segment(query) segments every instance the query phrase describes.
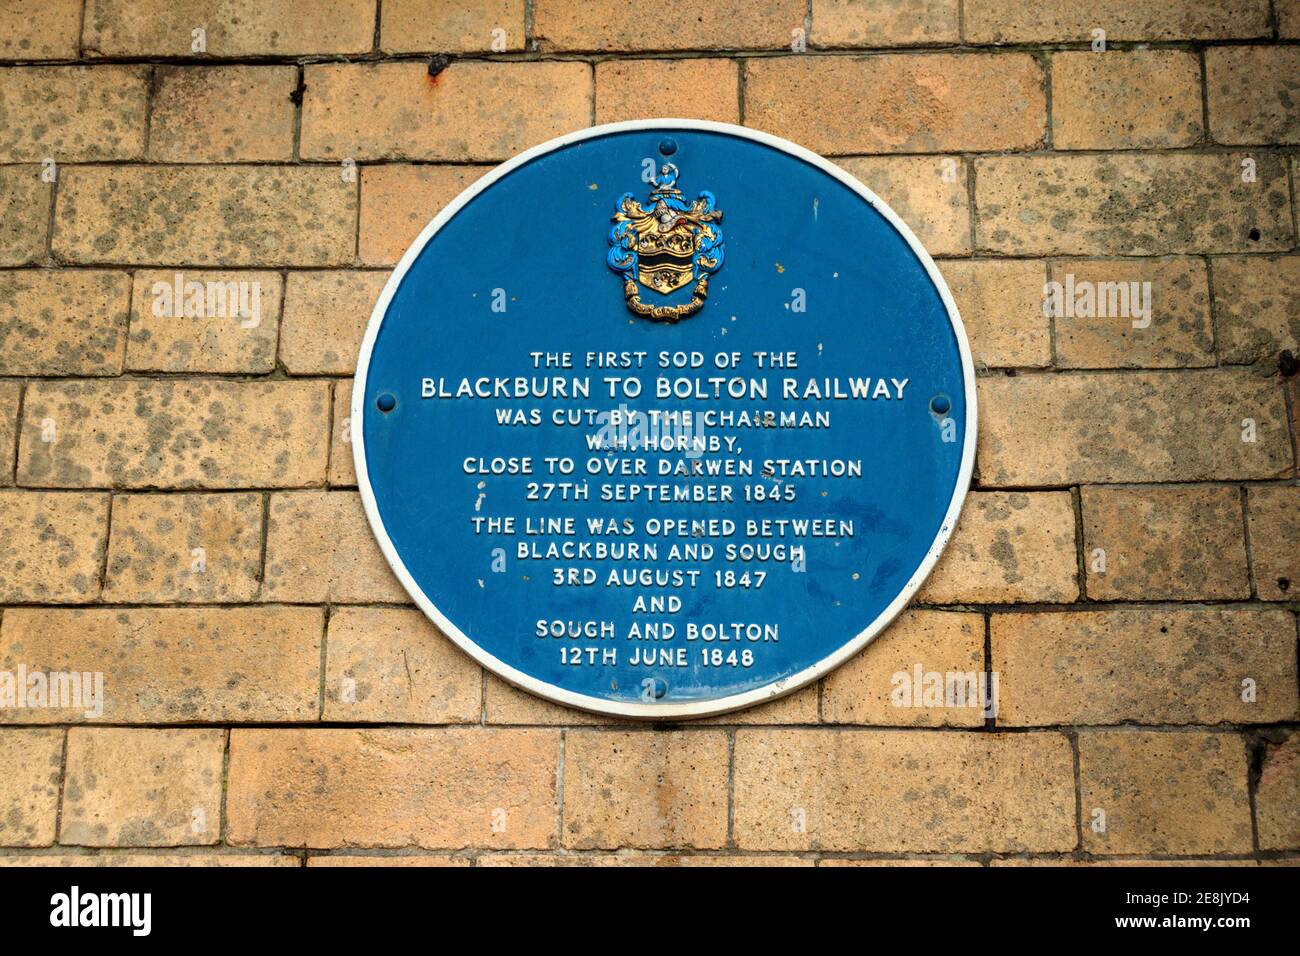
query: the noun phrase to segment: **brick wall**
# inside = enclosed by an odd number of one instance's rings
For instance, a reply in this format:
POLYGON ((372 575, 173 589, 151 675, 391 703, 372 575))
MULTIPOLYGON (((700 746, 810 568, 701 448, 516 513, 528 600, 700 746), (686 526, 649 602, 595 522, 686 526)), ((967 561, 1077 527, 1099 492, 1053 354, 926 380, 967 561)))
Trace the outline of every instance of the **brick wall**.
POLYGON ((1300 346, 1300 2, 1291 0, 761 0, 734 4, 687 0, 334 0, 2 0, 0 29, 0 667, 103 672, 104 712, 0 708, 0 861, 300 865, 569 862, 967 863, 1217 859, 1255 864, 1300 859, 1300 741, 1297 694, 1300 501, 1295 444, 1300 382, 1282 352, 1300 346), (486 166, 572 128, 657 114, 735 121, 787 137, 837 160, 885 197, 940 261, 972 337, 982 402, 977 478, 958 533, 915 607, 865 652, 814 686, 760 709, 675 727, 633 726, 545 704, 483 673, 415 611, 381 559, 362 517, 347 441, 347 403, 359 337, 387 271, 426 221, 486 166), (154 284, 187 277, 259 283, 260 323, 156 317, 154 284), (891 675, 914 668, 997 672, 1001 711, 890 706, 891 675), (1043 313, 1045 282, 1151 282, 1152 324, 1043 313), (439 52, 454 58, 435 78, 427 64, 439 52))

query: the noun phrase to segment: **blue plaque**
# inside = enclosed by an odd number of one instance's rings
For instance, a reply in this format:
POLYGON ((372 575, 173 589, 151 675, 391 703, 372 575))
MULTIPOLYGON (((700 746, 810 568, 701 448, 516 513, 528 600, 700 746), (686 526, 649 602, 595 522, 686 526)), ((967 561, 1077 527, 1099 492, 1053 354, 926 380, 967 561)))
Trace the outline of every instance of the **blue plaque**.
POLYGON ((527 691, 576 708, 631 717, 686 719, 767 701, 813 681, 863 648, 902 610, 936 562, 957 521, 972 471, 976 428, 974 376, 967 340, 952 297, 929 255, 889 207, 845 171, 793 143, 727 124, 663 120, 598 126, 533 148, 485 175, 434 218, 403 257, 377 303, 362 345, 351 405, 355 463, 366 514, 386 558, 415 601, 446 635, 489 670, 527 691))

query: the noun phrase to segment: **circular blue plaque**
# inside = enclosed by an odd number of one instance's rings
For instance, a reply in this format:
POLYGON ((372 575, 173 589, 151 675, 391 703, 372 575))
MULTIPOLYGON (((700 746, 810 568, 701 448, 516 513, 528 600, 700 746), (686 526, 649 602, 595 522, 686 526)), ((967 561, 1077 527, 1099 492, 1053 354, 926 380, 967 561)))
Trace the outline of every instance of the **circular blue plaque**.
POLYGON ((526 691, 586 710, 633 717, 681 718, 720 713, 771 699, 811 682, 861 649, 901 611, 934 565, 953 530, 970 481, 976 434, 974 375, 966 335, 946 284, 913 233, 885 204, 845 171, 793 143, 740 127, 681 119, 597 126, 535 147, 483 176, 433 219, 400 261, 375 307, 361 349, 351 406, 355 467, 368 521, 397 577, 437 627, 486 668, 526 691))

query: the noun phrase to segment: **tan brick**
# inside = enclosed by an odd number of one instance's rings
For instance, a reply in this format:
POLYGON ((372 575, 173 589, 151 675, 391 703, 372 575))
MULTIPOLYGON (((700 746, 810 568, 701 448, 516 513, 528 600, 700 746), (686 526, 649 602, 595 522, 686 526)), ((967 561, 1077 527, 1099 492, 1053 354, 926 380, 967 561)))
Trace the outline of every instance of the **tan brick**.
POLYGON ((8 67, 0 72, 0 114, 6 121, 0 128, 0 160, 7 162, 41 162, 49 157, 59 163, 107 160, 133 160, 143 158, 147 124, 148 68, 143 66, 59 67, 34 66, 30 67, 8 67))
POLYGON ((982 157, 976 159, 976 250, 1019 255, 1154 255, 1213 252, 1262 251, 1290 248, 1292 237, 1284 160, 1273 154, 1255 154, 1257 182, 1241 182, 1241 153, 1186 153, 1091 155, 1047 155, 1031 157, 982 157))
POLYGON ((315 855, 308 857, 306 865, 310 868, 369 867, 468 867, 472 864, 468 858, 445 855, 417 854, 389 855, 372 855, 315 855))
POLYGON ((1073 507, 1070 492, 973 492, 968 496, 958 526, 936 568, 922 588, 918 601, 937 604, 966 603, 1072 602, 1079 596, 1073 507))
MULTIPOLYGON (((535 0, 533 34, 542 51, 563 50, 614 52, 649 50, 738 49, 788 49, 793 41, 793 31, 805 27, 806 0, 772 0, 746 7, 742 16, 735 9, 703 0, 667 0, 651 14, 632 0, 592 0, 577 5, 569 0, 535 0)), ((660 115, 676 115, 671 109, 660 115)))
POLYGON ((676 868, 718 867, 723 868, 752 867, 811 867, 815 865, 813 859, 790 856, 763 855, 703 854, 685 855, 617 852, 619 853, 587 853, 563 855, 547 854, 489 854, 479 857, 477 865, 481 867, 643 867, 676 868))
POLYGON ((1052 142, 1055 149, 1120 149, 1187 146, 1196 144, 1203 135, 1200 64, 1195 52, 1174 50, 1138 50, 1100 54, 1087 50, 1054 53, 1051 61, 1052 95, 1052 142))
POLYGON ((1248 490, 1247 512, 1249 517, 1249 535, 1252 565, 1258 594, 1261 599, 1273 601, 1292 600, 1300 583, 1300 550, 1295 543, 1300 540, 1300 486, 1251 486, 1248 490))
POLYGON ((567 732, 565 744, 563 844, 572 848, 661 848, 676 847, 721 848, 727 840, 728 739, 722 731, 684 731, 661 733, 642 731, 618 732, 580 730, 567 732))
POLYGON ((558 730, 441 729, 286 729, 282 730, 234 729, 231 735, 227 814, 231 845, 303 846, 326 849, 349 845, 436 848, 546 848, 557 836, 558 730))
POLYGON ((0 846, 48 846, 54 842, 55 836, 62 763, 64 732, 57 729, 0 729, 0 766, 4 766, 4 773, 0 775, 0 846))
POLYGON ((884 867, 981 867, 979 860, 949 857, 908 857, 891 859, 874 858, 870 859, 844 858, 823 858, 818 862, 818 867, 847 868, 884 867))
POLYGON ((758 705, 708 718, 690 721, 691 726, 747 726, 816 724, 819 720, 819 685, 815 682, 794 692, 758 705))
POLYGON ((478 723, 481 715, 482 673, 477 663, 446 638, 420 610, 388 608, 337 608, 331 615, 328 632, 324 719, 345 722, 422 723, 478 723))
POLYGON ((314 0, 86 0, 84 39, 87 54, 107 56, 158 56, 181 57, 202 55, 192 50, 191 31, 199 26, 206 30, 206 55, 231 57, 264 55, 341 54, 369 52, 373 46, 376 0, 336 0, 330 4, 327 15, 314 0))
POLYGON ((12 270, 0 273, 0 375, 115 375, 121 373, 126 347, 126 332, 131 280, 127 273, 95 270, 12 270))
POLYGON ((126 367, 135 371, 234 373, 265 373, 273 370, 281 318, 282 278, 277 272, 215 271, 136 271, 131 299, 131 327, 127 349, 126 367), (179 281, 180 295, 175 294, 179 281))
POLYGON ((454 4, 439 0, 387 0, 381 8, 380 50, 397 53, 434 51, 442 53, 489 52, 518 51, 524 49, 525 31, 525 0, 462 0, 454 4))
POLYGON ((1280 37, 1286 39, 1300 39, 1300 4, 1293 0, 1278 0, 1274 5, 1277 14, 1280 37))
POLYGON ((284 854, 211 851, 194 852, 155 853, 117 852, 49 854, 30 854, 18 856, 0 856, 0 867, 92 867, 96 868, 119 867, 230 867, 238 868, 255 867, 297 867, 301 864, 296 857, 284 854))
POLYGON ((978 469, 982 485, 1063 485, 1076 483, 1226 480, 1281 477, 1289 473, 1293 464, 1281 391, 1273 382, 1244 372, 1208 370, 1203 371, 1052 374, 993 376, 979 380, 980 423, 978 469), (1243 441, 1243 420, 1255 420, 1255 442, 1243 441))
POLYGON ((73 728, 68 731, 67 763, 59 838, 61 843, 94 846, 163 846, 212 845, 220 841, 223 766, 226 731, 215 729, 73 728))
POLYGON ((21 60, 74 59, 78 57, 82 7, 82 0, 9 0, 0 6, 0 58, 21 60))
POLYGON ((878 0, 869 4, 854 0, 812 0, 812 45, 823 48, 850 47, 870 47, 938 43, 955 43, 959 41, 959 0, 878 0))
POLYGON ((11 671, 22 662, 30 670, 103 673, 103 715, 86 717, 87 706, 0 712, 0 722, 79 723, 95 720, 112 723, 179 723, 236 721, 267 722, 315 720, 319 715, 320 645, 325 626, 320 608, 241 607, 237 608, 115 608, 69 609, 17 608, 6 610, 0 625, 0 662, 11 671))
POLYGON ((162 65, 156 67, 149 142, 149 158, 154 161, 191 163, 253 161, 290 161, 293 157, 295 107, 289 96, 297 85, 297 69, 292 66, 246 66, 182 67, 162 65))
POLYGON ((665 104, 672 104, 671 116, 739 124, 739 74, 736 62, 724 59, 696 58, 684 60, 608 60, 595 64, 595 122, 600 123, 657 118, 664 115, 665 104))
POLYGON ((158 265, 239 266, 326 266, 350 263, 354 256, 357 185, 343 181, 338 168, 322 167, 192 166, 98 166, 65 168, 61 174, 53 244, 55 255, 64 261, 82 263, 108 262, 158 265))
POLYGON ((976 366, 989 367, 1044 367, 1051 363, 1051 344, 1049 323, 1043 312, 1043 294, 1047 272, 1045 263, 1026 260, 947 260, 937 263, 956 303, 967 334, 976 366))
POLYGON ((970 212, 968 198, 966 166, 959 157, 863 157, 839 160, 838 164, 861 181, 895 211, 912 230, 930 255, 964 255, 970 252, 970 212), (948 182, 943 176, 949 171, 956 176, 954 181, 948 182))
POLYGON ((866 649, 832 672, 824 681, 823 718, 826 722, 896 726, 983 726, 985 716, 974 694, 970 706, 945 706, 945 701, 932 702, 913 694, 915 672, 982 674, 984 670, 984 623, 982 614, 909 610, 902 615, 866 649))
POLYGON ((289 274, 285 294, 284 318, 280 335, 280 360, 290 374, 352 374, 356 369, 359 346, 375 304, 389 276, 388 272, 295 272, 289 274))
POLYGON ((1247 46, 1243 47, 1211 47, 1206 49, 1206 90, 1210 131, 1213 141, 1225 144, 1300 144, 1300 48, 1292 46, 1247 46))
POLYGON ((0 528, 4 528, 4 545, 0 547, 0 603, 83 603, 95 600, 99 592, 101 571, 108 534, 108 496, 101 494, 0 490, 0 528))
POLYGON ((1081 491, 1087 595, 1094 600, 1206 600, 1250 597, 1240 493, 1236 486, 1175 485, 1158 487, 1083 487, 1081 491), (1104 552, 1104 571, 1098 569, 1098 550, 1104 552))
POLYGON ((1202 259, 1145 260, 1124 259, 1120 260, 1070 260, 1053 262, 1051 269, 1054 295, 1045 299, 1044 309, 1053 308, 1057 366, 1080 368, 1163 367, 1201 367, 1215 364, 1208 281, 1205 264, 1202 259), (1149 306, 1150 315, 1140 314, 1149 306))
POLYGON ((1269 0, 1227 0, 1209 5, 1201 0, 1047 0, 1029 5, 1017 0, 968 0, 965 11, 966 40, 975 43, 1007 43, 1045 41, 1090 42, 1094 28, 1103 28, 1109 41, 1128 40, 1219 39, 1241 37, 1266 37, 1270 35, 1269 0))
POLYGON ((357 485, 351 440, 350 404, 353 384, 351 380, 334 383, 334 398, 333 427, 328 478, 331 487, 346 486, 354 487, 357 485))
POLYGON ((501 160, 537 143, 590 124, 592 96, 591 66, 577 62, 460 62, 431 78, 424 62, 308 65, 305 70, 306 93, 303 108, 300 152, 304 159, 361 160, 398 158, 463 161, 501 160))
POLYGON ((518 689, 489 673, 485 673, 485 719, 488 724, 560 726, 587 726, 632 723, 612 716, 587 712, 553 703, 518 689))
POLYGON ((1216 258, 1212 263, 1217 339, 1222 362, 1235 364, 1260 362, 1275 364, 1281 351, 1288 350, 1300 355, 1300 255, 1272 257, 1240 257, 1216 258))
POLYGON ((41 166, 0 166, 0 266, 26 265, 40 261, 45 257, 46 243, 50 220, 50 201, 52 185, 41 180, 41 166))
POLYGON ((1283 741, 1263 745, 1263 757, 1256 792, 1256 814, 1260 848, 1267 850, 1300 849, 1300 733, 1293 732, 1283 741))
POLYGON ((1057 857, 1042 857, 1038 858, 1021 858, 993 859, 989 861, 990 867, 1063 867, 1078 868, 1123 867, 1163 868, 1174 867, 1254 867, 1261 864, 1255 860, 1237 859, 1170 859, 1108 858, 1085 860, 1057 857))
POLYGON ((301 491, 272 494, 270 503, 265 572, 262 599, 276 601, 350 603, 388 602, 409 603, 408 596, 388 566, 366 520, 358 493, 350 492, 301 491))
POLYGON ((20 483, 62 487, 96 487, 223 488, 304 486, 324 482, 328 445, 329 384, 324 382, 236 382, 201 379, 179 380, 133 380, 31 383, 27 388, 18 469, 20 483), (42 422, 48 421, 56 431, 54 441, 42 441, 42 422))
POLYGON ((1217 608, 1133 609, 1061 613, 993 614, 990 626, 994 670, 1000 674, 999 725, 1044 725, 1265 723, 1295 719, 1297 711, 1295 621, 1289 611, 1217 608), (1258 699, 1249 703, 1242 701, 1243 679, 1254 680, 1258 699))
POLYGON ((360 258, 365 265, 395 265, 423 229, 442 209, 486 171, 484 167, 382 165, 364 168, 361 173, 360 258))
MULTIPOLYGON (((16 447, 21 384, 13 381, 0 382, 0 450, 11 451, 16 447)), ((6 455, 0 452, 0 485, 12 485, 14 478, 14 462, 6 455)))
POLYGON ((1252 846, 1246 755, 1242 738, 1230 733, 1122 731, 1086 731, 1079 734, 1079 767, 1084 849, 1093 853, 1144 853, 1183 854, 1250 853, 1252 846), (1090 824, 1098 809, 1105 813, 1105 832, 1099 832, 1090 824))
POLYGON ((261 546, 263 535, 263 495, 256 493, 227 494, 136 494, 115 496, 112 512, 112 526, 103 599, 108 602, 141 603, 202 602, 206 603, 251 601, 257 596, 261 571, 261 546))
POLYGON ((1004 735, 966 732, 858 730, 738 730, 735 741, 734 826, 736 844, 743 849, 909 852, 1066 851, 1075 846, 1075 808, 1071 746, 1063 735, 1052 733, 1004 735))
POLYGON ((784 136, 818 153, 930 152, 1002 150, 1031 148, 1043 141, 1046 125, 1046 96, 1043 70, 1029 54, 936 54, 889 54, 865 58, 797 56, 748 60, 745 70, 745 124, 784 136))

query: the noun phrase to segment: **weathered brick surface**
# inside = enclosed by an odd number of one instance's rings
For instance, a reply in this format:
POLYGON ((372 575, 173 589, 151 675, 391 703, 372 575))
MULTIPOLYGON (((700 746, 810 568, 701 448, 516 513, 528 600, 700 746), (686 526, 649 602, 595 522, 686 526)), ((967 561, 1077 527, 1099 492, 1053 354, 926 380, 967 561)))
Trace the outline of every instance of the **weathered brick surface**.
POLYGON ((57 66, 11 67, 0 72, 0 115, 6 120, 0 128, 0 162, 40 162, 49 157, 59 163, 104 160, 130 160, 143 158, 146 133, 146 114, 149 79, 147 66, 57 66))
POLYGON ((991 260, 945 260, 939 263, 940 270, 951 291, 966 330, 975 364, 988 367, 1043 367, 1052 363, 1050 323, 1043 312, 1043 292, 1046 281, 1046 268, 1043 263, 1029 260, 991 260))
POLYGON ((324 719, 351 722, 424 723, 478 723, 481 711, 482 675, 478 665, 436 629, 423 613, 414 609, 386 608, 337 608, 331 613, 327 642, 327 660, 324 719))
POLYGON ((1228 0, 1210 5, 1199 0, 1047 0, 1029 6, 1016 0, 970 0, 965 11, 966 39, 978 43, 1005 43, 1047 41, 1090 42, 1092 29, 1103 28, 1109 40, 1139 40, 1218 39, 1270 36, 1269 0, 1228 0))
POLYGON ((1119 149, 1187 146, 1196 144, 1203 135, 1200 64, 1195 52, 1176 50, 1137 50, 1100 54, 1089 51, 1071 51, 1054 54, 1051 61, 1052 93, 1052 145, 1057 149, 1119 149))
POLYGON ((979 380, 980 422, 978 469, 982 485, 1057 485, 1082 482, 1192 481, 1282 477, 1291 471, 1292 457, 1282 393, 1273 381, 1241 371, 1049 374, 987 377, 979 380), (1254 442, 1241 424, 1248 418, 1255 422, 1254 442))
POLYGON ((1053 314, 1057 366, 1080 368, 1114 368, 1197 367, 1214 365, 1214 340, 1206 266, 1200 258, 1139 260, 1057 260, 1050 269, 1052 281, 1060 285, 1057 299, 1046 297, 1053 314))
POLYGON ((77 57, 81 24, 82 0, 10 0, 0 7, 0 58, 20 60, 70 59, 77 57))
POLYGON ((869 47, 957 42, 959 38, 959 0, 883 0, 871 3, 859 3, 854 0, 812 0, 812 43, 818 47, 869 47))
POLYGON ((1292 600, 1300 590, 1300 548, 1295 547, 1300 538, 1300 486, 1251 486, 1246 493, 1252 565, 1259 598, 1273 601, 1292 600))
POLYGON ((303 106, 301 152, 303 159, 364 160, 395 158, 480 162, 505 159, 523 149, 590 123, 592 95, 592 70, 585 62, 538 62, 456 62, 432 78, 424 62, 364 64, 321 64, 305 68, 306 93, 303 106))
POLYGON ((285 487, 318 484, 324 480, 328 448, 329 384, 316 382, 241 383, 206 379, 136 380, 32 383, 27 389, 18 464, 19 483, 60 487, 195 488, 285 487), (54 440, 43 440, 43 422, 53 422, 54 440))
POLYGON ((386 272, 294 272, 288 276, 279 350, 280 360, 289 374, 350 374, 356 369, 359 346, 371 313, 390 274, 386 272))
POLYGON ((970 252, 970 218, 966 166, 959 157, 858 157, 840 160, 838 164, 861 181, 903 219, 931 255, 964 255, 970 252))
POLYGON ((566 734, 565 749, 563 845, 578 849, 630 847, 643 848, 719 848, 725 844, 727 833, 728 740, 722 731, 686 731, 665 733, 582 730, 566 734))
POLYGON ((201 26, 206 32, 206 55, 229 57, 241 56, 363 53, 373 47, 376 0, 340 0, 331 4, 327 16, 310 0, 86 0, 83 41, 87 54, 107 56, 201 56, 193 48, 192 30, 201 26))
POLYGON ((796 56, 750 59, 745 66, 745 119, 747 124, 787 138, 817 152, 834 155, 861 152, 930 152, 1028 149, 1043 141, 1046 125, 1046 84, 1041 66, 1027 54, 1012 53, 995 56, 960 54, 897 54, 869 58, 796 56))
POLYGON ((0 266, 27 265, 44 259, 50 220, 50 200, 52 185, 41 179, 41 166, 0 166, 0 266))
POLYGON ((59 843, 92 846, 164 846, 213 845, 220 840, 222 776, 226 731, 217 729, 161 729, 73 728, 68 731, 66 778, 63 795, 59 843))
POLYGON ((1236 153, 1184 153, 976 158, 976 246, 978 251, 1018 255, 1156 255, 1185 253, 1267 251, 1291 248, 1293 237, 1284 160, 1276 154, 1258 152, 1249 157, 1236 153), (1241 178, 1241 160, 1254 159, 1258 181, 1246 184, 1241 178))
POLYGON ((743 849, 940 852, 1023 851, 1067 851, 1076 845, 1071 750, 1065 736, 1055 733, 1001 735, 924 731, 847 731, 835 733, 807 730, 738 730, 735 742, 734 829, 737 845, 743 849))
POLYGON ((409 599, 387 564, 365 518, 359 495, 354 492, 300 491, 273 494, 270 499, 265 574, 261 598, 271 601, 352 603, 381 602, 409 603, 409 599))
POLYGON ((452 4, 439 0, 390 0, 381 6, 380 50, 397 53, 433 51, 446 53, 518 51, 524 49, 525 29, 525 0, 465 0, 452 4))
POLYGON ((724 59, 694 58, 683 60, 609 60, 595 64, 595 117, 597 123, 656 118, 664 115, 665 104, 673 104, 673 117, 739 123, 739 72, 736 62, 724 59))
POLYGON ((1135 488, 1089 487, 1081 488, 1086 585, 1089 598, 1104 600, 1200 600, 1249 598, 1250 592, 1240 491, 1236 486, 1173 485, 1135 488))
POLYGON ((350 263, 354 256, 357 184, 344 181, 338 169, 309 167, 203 166, 178 167, 100 166, 65 168, 61 175, 53 247, 56 258, 74 263, 127 263, 148 265, 267 266, 279 265, 324 266, 350 263), (121 215, 123 209, 133 210, 130 216, 121 215))
POLYGON ((707 0, 668 0, 650 15, 632 0, 594 0, 580 5, 564 0, 538 0, 534 4, 534 36, 543 50, 621 51, 691 49, 771 49, 790 48, 793 30, 805 27, 806 0, 768 0, 745 11, 745 16, 737 16, 735 11, 707 0))
POLYGON ((263 495, 256 493, 225 494, 136 494, 115 496, 112 513, 112 525, 103 596, 105 601, 126 603, 217 602, 241 602, 255 599, 259 588, 263 531, 263 495))
POLYGON ((125 272, 90 270, 17 270, 0 272, 0 375, 115 375, 123 371, 131 279, 125 272))
POLYGON ((1271 850, 1300 849, 1300 734, 1291 733, 1284 741, 1264 745, 1260 774, 1256 789, 1256 813, 1261 848, 1271 850))
POLYGON ((55 677, 55 706, 0 706, 0 866, 664 866, 1295 865, 1300 859, 1296 772, 1300 381, 1283 353, 1300 354, 1296 219, 1299 3, 1294 0, 739 0, 669 0, 652 10, 628 0, 339 0, 173 0, 0 2, 0 165, 0 705, 9 673, 102 673, 103 698, 71 699, 71 677, 55 677), (485 672, 412 606, 375 545, 355 491, 349 407, 357 344, 386 276, 430 219, 494 165, 543 140, 600 122, 675 115, 749 124, 827 154, 891 205, 938 261, 968 331, 981 407, 976 481, 951 543, 912 607, 860 654, 798 692, 740 712, 658 728, 547 703, 485 672), (979 680, 996 676, 996 722, 986 722, 979 680), (1072 309, 1044 309, 1070 288, 1072 309))
POLYGON ((0 601, 32 603, 84 603, 94 601, 99 593, 101 569, 107 542, 109 500, 106 494, 0 490, 0 525, 5 533, 0 549, 0 601))
POLYGON ((13 671, 21 663, 31 670, 103 673, 103 714, 87 719, 85 707, 18 711, 0 710, 0 722, 79 723, 91 719, 114 723, 271 722, 314 720, 319 716, 320 648, 325 618, 320 608, 272 607, 182 608, 7 609, 0 621, 0 668, 13 671))
POLYGON ((1206 85, 1210 132, 1214 141, 1225 144, 1300 144, 1300 49, 1293 46, 1252 47, 1214 47, 1206 49, 1206 85))
POLYGON ((1218 348, 1223 362, 1235 364, 1262 362, 1274 364, 1284 349, 1300 355, 1300 255, 1271 257, 1226 257, 1213 259, 1214 299, 1218 348))
POLYGON ((297 82, 297 69, 291 66, 245 66, 187 67, 159 66, 155 73, 148 158, 155 161, 189 163, 251 161, 289 161, 293 153, 295 108, 289 97, 297 82))
POLYGON ((1119 731, 1081 731, 1078 743, 1084 849, 1092 853, 1119 854, 1151 853, 1177 855, 1229 853, 1243 854, 1251 851, 1251 824, 1245 772, 1246 752, 1242 738, 1232 733, 1119 731), (1105 824, 1103 833, 1094 828, 1093 820, 1105 824), (1104 812, 1104 821, 1095 813, 1104 812))
POLYGON ((986 716, 976 696, 932 701, 915 691, 927 675, 984 673, 984 620, 982 614, 908 610, 870 644, 870 652, 857 655, 831 673, 824 681, 823 717, 826 722, 891 726, 949 726, 982 727, 986 716))
POLYGON ((1079 596, 1073 506, 1069 492, 1020 493, 976 492, 969 494, 958 527, 934 571, 917 597, 922 603, 966 603, 1071 602, 1079 596))
POLYGON ((139 270, 134 273, 126 368, 140 372, 243 373, 266 373, 274 370, 279 331, 283 280, 276 272, 169 270, 139 270), (176 294, 179 276, 180 295, 176 294))
POLYGON ((1061 613, 993 614, 990 625, 994 670, 1000 674, 999 724, 1005 726, 1133 723, 1168 724, 1264 723, 1294 720, 1297 714, 1295 618, 1288 610, 1203 608, 1189 609, 1131 609, 1061 613), (1254 681, 1254 700, 1243 700, 1243 680, 1254 681))
POLYGON ((464 166, 412 166, 393 164, 366 167, 361 174, 361 199, 359 253, 362 262, 369 266, 395 265, 420 232, 438 212, 485 172, 487 167, 464 166))
POLYGON ((5 768, 0 777, 0 846, 13 847, 48 846, 54 842, 61 780, 64 733, 57 729, 2 729, 0 733, 0 764, 5 768))
POLYGON ((418 729, 365 730, 329 729, 281 731, 237 728, 231 732, 227 806, 229 843, 332 848, 348 845, 456 849, 467 847, 546 848, 558 837, 557 783, 560 736, 558 730, 418 729), (294 781, 313 780, 311 788, 297 787, 294 781))

